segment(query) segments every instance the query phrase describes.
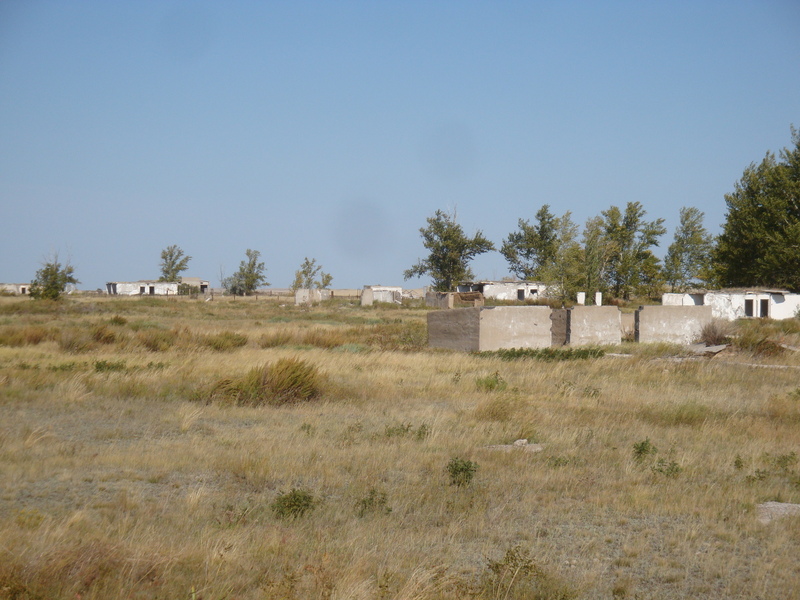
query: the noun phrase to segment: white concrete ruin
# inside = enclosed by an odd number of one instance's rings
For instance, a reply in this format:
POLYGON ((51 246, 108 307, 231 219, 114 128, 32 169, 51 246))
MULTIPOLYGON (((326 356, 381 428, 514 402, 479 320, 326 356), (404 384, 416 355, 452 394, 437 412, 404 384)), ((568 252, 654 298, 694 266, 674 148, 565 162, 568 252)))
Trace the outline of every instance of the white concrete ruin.
POLYGON ((662 306, 711 306, 713 318, 732 320, 740 318, 753 317, 770 318, 778 320, 793 318, 800 310, 800 295, 783 290, 759 289, 743 289, 739 290, 725 290, 703 291, 684 293, 665 293, 662 297, 662 306))

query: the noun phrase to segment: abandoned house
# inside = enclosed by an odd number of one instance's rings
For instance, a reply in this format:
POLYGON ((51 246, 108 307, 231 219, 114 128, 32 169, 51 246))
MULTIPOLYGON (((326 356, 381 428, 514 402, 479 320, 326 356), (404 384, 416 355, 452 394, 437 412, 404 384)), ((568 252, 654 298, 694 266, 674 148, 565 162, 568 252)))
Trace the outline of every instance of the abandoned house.
POLYGON ((779 320, 793 318, 800 310, 800 295, 783 290, 759 289, 746 289, 702 291, 683 293, 665 293, 662 297, 662 306, 711 306, 713 318, 732 320, 740 318, 769 318, 779 320))
POLYGON ((26 295, 29 293, 30 283, 0 283, 0 292, 7 294, 20 295, 26 295))
POLYGON ((456 291, 460 293, 475 292, 481 292, 486 299, 507 300, 511 301, 516 300, 520 301, 535 300, 541 298, 546 295, 547 287, 544 283, 527 281, 481 281, 477 282, 464 282, 458 285, 456 291))
POLYGON ((132 282, 110 282, 106 283, 106 292, 110 295, 151 295, 178 295, 178 282, 163 282, 155 280, 141 280, 132 282))

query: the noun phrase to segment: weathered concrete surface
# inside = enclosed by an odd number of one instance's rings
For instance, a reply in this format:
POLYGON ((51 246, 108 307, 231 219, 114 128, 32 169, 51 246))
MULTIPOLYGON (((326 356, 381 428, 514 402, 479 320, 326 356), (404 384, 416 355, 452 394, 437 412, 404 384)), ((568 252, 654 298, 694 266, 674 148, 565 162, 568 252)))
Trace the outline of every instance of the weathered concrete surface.
POLYGON ((635 340, 641 343, 664 342, 682 344, 691 344, 698 339, 703 327, 712 321, 712 306, 690 306, 642 306, 635 313, 635 340))
POLYGON ((562 308, 560 309, 553 309, 551 313, 551 345, 555 347, 560 347, 567 344, 567 323, 568 313, 567 309, 562 308))
POLYGON ((550 317, 551 309, 546 306, 497 306, 480 309, 480 334, 479 351, 486 351, 511 348, 536 348, 549 347, 551 343, 551 322, 550 317))
POLYGON ((475 352, 480 350, 480 314, 481 308, 464 308, 466 309, 429 311, 427 317, 429 346, 469 352, 475 352))
POLYGON ((324 300, 330 299, 333 295, 332 290, 324 289, 311 289, 301 288, 296 290, 295 295, 295 305, 311 305, 316 304, 324 300))
POLYGON ((506 306, 502 307, 483 307, 436 311, 428 312, 428 337, 430 346, 471 352, 515 348, 534 348, 549 347, 551 343, 551 333, 550 308, 545 306, 506 306))
POLYGON ((572 346, 620 344, 621 340, 621 318, 619 309, 614 306, 576 306, 567 310, 567 343, 572 346))
POLYGON ((531 443, 526 439, 518 439, 513 444, 495 445, 486 446, 485 449, 504 451, 502 452, 520 451, 524 452, 535 453, 543 451, 544 449, 543 445, 536 443, 531 443))
POLYGON ((621 333, 623 338, 627 341, 631 341, 634 339, 635 331, 635 313, 626 313, 620 312, 621 326, 621 333))

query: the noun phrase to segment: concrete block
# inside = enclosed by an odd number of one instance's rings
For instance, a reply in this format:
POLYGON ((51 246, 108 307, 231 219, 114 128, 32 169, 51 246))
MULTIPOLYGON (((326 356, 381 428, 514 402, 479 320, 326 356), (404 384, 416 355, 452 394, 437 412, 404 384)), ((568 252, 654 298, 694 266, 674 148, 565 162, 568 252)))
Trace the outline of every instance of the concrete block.
POLYGON ((567 321, 567 343, 572 346, 599 345, 619 344, 621 340, 621 312, 616 306, 576 306, 568 310, 567 321))
POLYGON ((642 343, 665 342, 683 344, 691 344, 697 340, 704 326, 712 321, 712 306, 685 306, 642 306, 635 313, 635 340, 642 343))
POLYGON ((428 312, 428 337, 430 346, 471 352, 515 348, 534 348, 549 347, 551 343, 551 331, 550 308, 545 306, 509 306, 505 307, 482 307, 434 311, 428 312))

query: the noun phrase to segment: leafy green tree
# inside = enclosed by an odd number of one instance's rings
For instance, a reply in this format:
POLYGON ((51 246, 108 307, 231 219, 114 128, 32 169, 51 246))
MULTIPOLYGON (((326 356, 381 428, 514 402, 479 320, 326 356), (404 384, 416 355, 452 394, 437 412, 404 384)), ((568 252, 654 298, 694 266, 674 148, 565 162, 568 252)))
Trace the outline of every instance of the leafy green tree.
POLYGON ((783 287, 793 291, 800 291, 800 130, 790 127, 794 148, 784 148, 780 153, 780 161, 769 151, 759 165, 752 164, 747 167, 732 193, 724 195, 728 210, 725 222, 714 253, 714 264, 719 283, 726 286, 766 286, 783 287))
POLYGON ((546 263, 542 264, 538 273, 538 279, 547 284, 547 297, 563 300, 574 299, 577 293, 582 288, 585 281, 584 262, 584 251, 577 239, 578 235, 578 226, 572 221, 571 212, 567 211, 564 215, 553 220, 555 236, 553 242, 553 252, 546 263))
POLYGON ((680 210, 680 221, 674 235, 674 241, 669 247, 665 258, 664 277, 673 292, 680 292, 708 281, 710 277, 711 255, 713 248, 713 239, 703 225, 704 213, 696 208, 683 206, 680 210))
POLYGON ((158 281, 167 282, 180 282, 180 273, 188 269, 188 264, 192 257, 184 254, 184 252, 178 245, 171 245, 161 251, 161 261, 160 265, 161 271, 161 275, 158 281))
POLYGON ((583 234, 583 245, 584 275, 583 280, 586 290, 591 295, 595 291, 607 292, 607 271, 611 253, 610 246, 604 232, 604 221, 602 217, 596 216, 587 220, 583 234))
POLYGON ((558 249, 558 220, 550 211, 549 205, 544 204, 536 214, 536 223, 531 225, 528 220, 518 219, 518 231, 510 233, 503 242, 500 251, 509 265, 509 271, 517 277, 524 280, 542 280, 543 269, 551 267, 558 249))
POLYGON ((251 295, 260 285, 267 286, 271 285, 266 281, 265 266, 263 262, 259 262, 260 252, 254 250, 246 249, 246 260, 241 261, 238 271, 229 277, 224 277, 221 283, 229 294, 242 296, 251 295))
POLYGON ((428 257, 419 261, 416 265, 404 272, 404 279, 430 274, 433 281, 433 288, 438 291, 452 291, 460 281, 468 280, 474 277, 468 263, 476 256, 495 249, 493 244, 478 231, 473 237, 466 236, 461 226, 457 223, 455 214, 449 214, 437 209, 433 217, 427 219, 428 226, 419 230, 425 247, 429 252, 428 257))
POLYGON ((318 289, 325 289, 329 287, 333 279, 331 275, 322 271, 322 266, 316 264, 316 259, 310 260, 306 257, 300 268, 295 274, 295 278, 291 288, 292 290, 317 288, 318 289))
POLYGON ((650 273, 649 277, 652 281, 652 272, 658 265, 658 260, 650 250, 653 246, 658 246, 658 238, 665 233, 666 229, 663 225, 664 219, 657 219, 653 221, 644 221, 646 213, 640 202, 628 202, 624 214, 616 205, 603 212, 603 233, 609 251, 606 269, 606 278, 609 289, 619 298, 629 299, 631 294, 639 291, 646 278, 643 268, 646 264, 650 273))
POLYGON ((44 262, 41 269, 37 270, 36 275, 31 284, 29 292, 32 298, 37 299, 41 299, 58 300, 65 291, 68 285, 77 285, 79 282, 74 275, 74 267, 68 262, 62 265, 58 258, 58 254, 54 253, 51 257, 44 262))

